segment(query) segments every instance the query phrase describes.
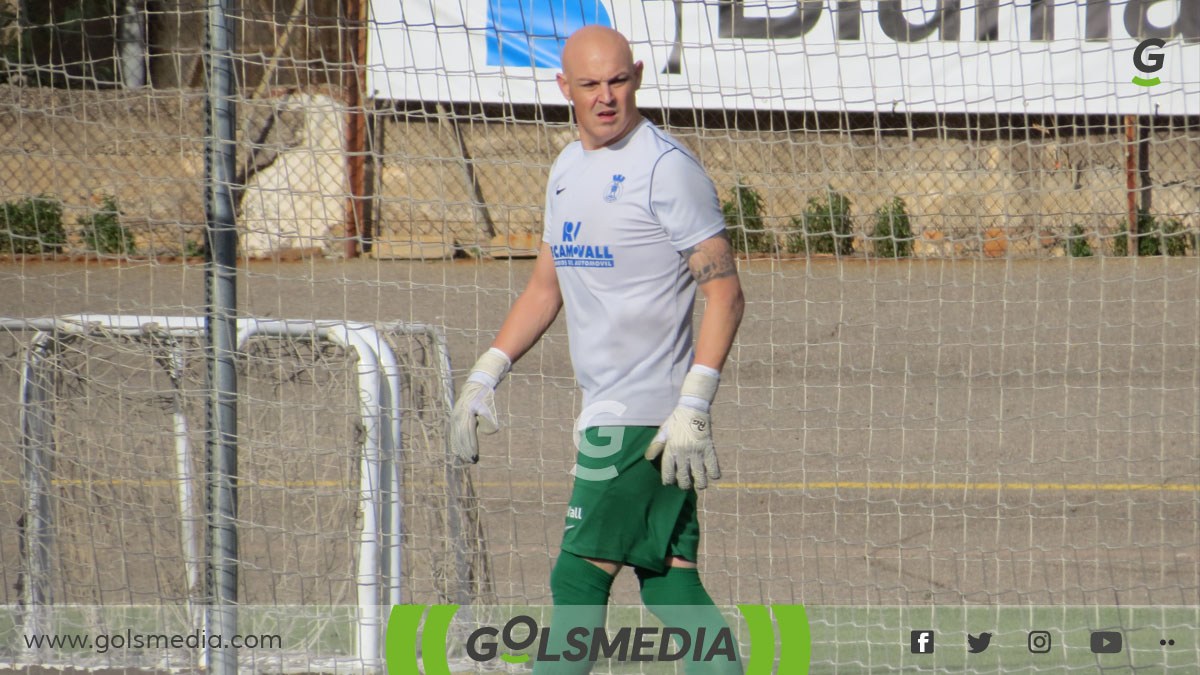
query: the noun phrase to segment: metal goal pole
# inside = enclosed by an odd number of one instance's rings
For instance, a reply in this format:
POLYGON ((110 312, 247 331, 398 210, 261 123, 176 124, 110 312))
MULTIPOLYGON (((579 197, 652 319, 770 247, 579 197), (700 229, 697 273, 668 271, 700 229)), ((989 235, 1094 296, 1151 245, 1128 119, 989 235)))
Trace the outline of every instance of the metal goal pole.
MULTIPOLYGON (((206 358, 208 379, 206 459, 206 507, 208 519, 206 542, 206 634, 228 636, 237 634, 237 563, 238 559, 236 486, 237 476, 237 375, 235 365, 237 296, 237 237, 233 193, 235 177, 235 115, 232 43, 233 27, 228 13, 233 0, 210 0, 206 13, 207 73, 205 175, 205 201, 207 232, 206 299, 206 358)), ((233 648, 206 645, 207 666, 216 675, 237 673, 237 653, 233 648)))

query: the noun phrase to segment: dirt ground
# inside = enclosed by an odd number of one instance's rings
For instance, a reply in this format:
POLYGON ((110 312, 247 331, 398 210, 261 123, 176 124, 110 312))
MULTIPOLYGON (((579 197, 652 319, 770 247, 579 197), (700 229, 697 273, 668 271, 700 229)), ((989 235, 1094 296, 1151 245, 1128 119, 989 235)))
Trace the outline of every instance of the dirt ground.
MULTIPOLYGON (((702 494, 702 573, 717 603, 894 604, 1200 604, 1200 266, 1195 259, 1101 259, 1009 261, 758 261, 740 264, 748 310, 713 410, 723 479, 702 494)), ((505 429, 482 442, 482 462, 470 471, 479 491, 496 592, 501 602, 548 603, 548 572, 560 538, 572 464, 570 431, 578 406, 562 317, 518 366, 499 394, 505 429)), ((248 263, 239 290, 241 313, 257 317, 429 322, 445 327, 457 381, 492 337, 531 269, 530 261, 399 262, 308 260, 248 263)), ((12 262, 0 264, 0 317, 29 318, 79 313, 202 314, 204 295, 202 266, 176 263, 12 262)), ((617 582, 617 602, 637 602, 635 578, 626 573, 617 582)), ((3 394, 3 427, 14 430, 16 391, 3 394)), ((13 476, 18 455, 9 448, 4 475, 13 476)))

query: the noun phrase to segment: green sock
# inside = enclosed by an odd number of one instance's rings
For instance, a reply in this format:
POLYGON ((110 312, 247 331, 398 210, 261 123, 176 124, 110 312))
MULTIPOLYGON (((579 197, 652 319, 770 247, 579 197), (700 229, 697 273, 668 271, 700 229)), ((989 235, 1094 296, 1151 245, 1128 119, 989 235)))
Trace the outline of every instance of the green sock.
POLYGON ((683 628, 695 640, 699 635, 699 629, 704 628, 704 635, 701 656, 707 655, 713 647, 719 647, 711 662, 693 660, 695 643, 684 658, 685 672, 689 675, 720 675, 741 674, 743 670, 735 638, 727 622, 700 582, 698 570, 694 568, 669 567, 661 573, 640 568, 636 570, 644 604, 667 627, 683 628), (732 651, 733 660, 730 660, 727 649, 732 651))
MULTIPOLYGON (((608 600, 614 577, 587 560, 567 552, 562 551, 551 574, 550 583, 554 603, 549 634, 544 650, 547 655, 551 656, 578 653, 578 649, 567 643, 567 634, 573 627, 584 627, 590 630, 604 627, 608 600)), ((557 661, 535 661, 533 675, 582 675, 590 672, 593 664, 586 659, 571 661, 561 658, 557 661)))

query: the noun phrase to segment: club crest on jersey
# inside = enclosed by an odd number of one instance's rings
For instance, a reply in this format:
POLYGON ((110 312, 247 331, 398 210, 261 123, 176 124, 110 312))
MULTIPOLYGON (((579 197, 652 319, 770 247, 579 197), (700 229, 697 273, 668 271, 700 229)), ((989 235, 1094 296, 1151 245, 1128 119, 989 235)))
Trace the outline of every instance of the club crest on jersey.
POLYGON ((603 197, 606 202, 613 202, 617 200, 621 193, 623 183, 626 179, 623 175, 618 174, 613 176, 613 180, 607 187, 603 197))

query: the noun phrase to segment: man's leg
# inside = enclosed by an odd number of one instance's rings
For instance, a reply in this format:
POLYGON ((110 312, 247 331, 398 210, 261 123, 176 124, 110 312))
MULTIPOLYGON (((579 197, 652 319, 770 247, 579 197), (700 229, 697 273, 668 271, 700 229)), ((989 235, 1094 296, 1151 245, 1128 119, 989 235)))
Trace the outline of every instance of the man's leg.
POLYGON ((695 647, 694 643, 685 658, 685 672, 689 675, 740 675, 743 670, 735 639, 729 626, 700 581, 696 564, 679 557, 671 557, 665 572, 656 572, 642 568, 635 568, 644 604, 665 626, 684 629, 696 641, 700 628, 704 628, 704 640, 701 656, 706 656, 714 646, 720 651, 732 648, 733 660, 722 654, 714 654, 714 660, 707 662, 695 661, 691 658, 695 647), (726 643, 718 642, 723 629, 730 640, 726 643))
MULTIPOLYGON (((591 643, 590 632, 605 625, 607 605, 614 577, 620 566, 616 562, 586 559, 562 550, 551 574, 550 582, 554 605, 545 653, 549 655, 561 655, 567 652, 576 653, 580 651, 567 643, 567 634, 572 627, 588 628, 587 644, 591 643)), ((574 662, 563 659, 556 661, 535 661, 533 675, 583 675, 590 671, 593 664, 585 658, 574 662)))

